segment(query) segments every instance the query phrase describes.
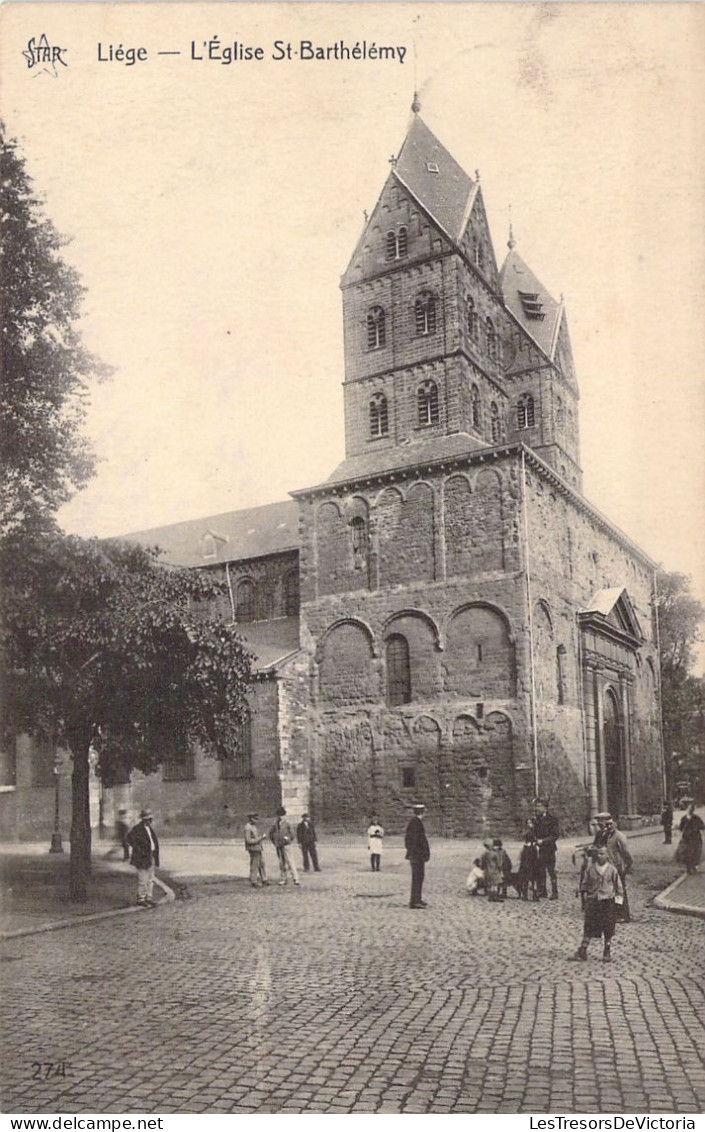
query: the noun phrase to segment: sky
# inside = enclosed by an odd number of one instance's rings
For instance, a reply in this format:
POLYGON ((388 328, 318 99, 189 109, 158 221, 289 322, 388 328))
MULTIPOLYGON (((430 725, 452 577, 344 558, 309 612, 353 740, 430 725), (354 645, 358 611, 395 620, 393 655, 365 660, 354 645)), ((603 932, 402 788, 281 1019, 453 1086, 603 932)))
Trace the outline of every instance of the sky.
POLYGON ((419 89, 422 118, 469 174, 479 169, 497 260, 504 260, 510 214, 519 252, 552 294, 565 300, 580 391, 581 450, 585 497, 664 567, 692 575, 694 591, 705 604, 705 235, 705 9, 699 4, 109 4, 9 4, 0 9, 2 113, 58 229, 72 239, 64 257, 79 269, 87 291, 82 327, 87 345, 115 370, 110 381, 94 389, 86 428, 101 460, 96 478, 59 515, 65 529, 84 535, 114 535, 287 498, 289 491, 324 481, 343 457, 343 342, 339 281, 406 133, 414 89, 419 89), (323 48, 338 43, 405 47, 404 59, 275 59, 277 40, 299 51, 302 39, 323 48), (63 52, 55 74, 27 64, 28 41, 43 35, 63 52), (224 49, 235 43, 263 48, 264 58, 224 62, 224 49), (147 49, 143 62, 107 61, 112 47, 147 49))

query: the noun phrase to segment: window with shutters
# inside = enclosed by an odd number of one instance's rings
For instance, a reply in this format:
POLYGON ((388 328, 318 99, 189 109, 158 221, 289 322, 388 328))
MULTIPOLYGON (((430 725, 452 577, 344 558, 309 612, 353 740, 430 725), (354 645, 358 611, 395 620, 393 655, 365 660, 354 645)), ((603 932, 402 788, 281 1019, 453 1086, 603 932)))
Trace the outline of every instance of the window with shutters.
POLYGON ((388 261, 394 261, 406 257, 408 253, 408 231, 406 226, 401 226, 396 230, 389 230, 386 235, 386 257, 388 261))
POLYGON ((435 296, 430 293, 426 292, 417 298, 414 309, 416 334, 424 336, 436 333, 436 301, 435 296))
POLYGON ((388 435, 389 429, 389 423, 388 404, 386 396, 382 393, 378 393, 373 396, 369 404, 370 424, 370 437, 376 438, 388 435))
POLYGON ((380 306, 376 306, 371 308, 367 315, 367 340, 368 348, 372 350, 379 349, 385 346, 386 342, 386 317, 384 309, 380 306))
POLYGON ((535 418, 534 399, 529 393, 522 395, 519 399, 517 409, 517 425, 518 429, 522 430, 533 427, 535 423, 535 418))
POLYGON ((439 420, 439 400, 438 389, 434 381, 425 381, 419 388, 417 392, 418 426, 424 426, 438 424, 439 420))

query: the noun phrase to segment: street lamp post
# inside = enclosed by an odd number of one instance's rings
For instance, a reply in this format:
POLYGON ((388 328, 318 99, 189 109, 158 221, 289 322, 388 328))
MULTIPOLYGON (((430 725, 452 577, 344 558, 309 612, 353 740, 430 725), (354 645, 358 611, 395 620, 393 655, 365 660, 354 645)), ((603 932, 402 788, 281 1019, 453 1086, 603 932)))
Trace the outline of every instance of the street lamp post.
POLYGON ((51 839, 50 853, 55 854, 61 854, 64 852, 61 835, 60 824, 60 777, 62 766, 62 761, 57 751, 54 760, 53 770, 55 781, 55 799, 54 822, 54 828, 51 839))

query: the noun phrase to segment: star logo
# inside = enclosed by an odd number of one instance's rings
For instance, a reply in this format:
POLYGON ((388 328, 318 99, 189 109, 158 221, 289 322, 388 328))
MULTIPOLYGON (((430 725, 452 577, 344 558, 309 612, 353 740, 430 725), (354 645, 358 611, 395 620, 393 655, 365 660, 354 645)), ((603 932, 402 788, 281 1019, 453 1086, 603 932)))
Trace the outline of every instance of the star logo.
POLYGON ((22 53, 26 60, 28 69, 35 71, 33 78, 41 74, 48 74, 57 79, 59 73, 56 67, 60 64, 64 67, 69 66, 62 56, 68 49, 50 45, 46 34, 42 34, 37 40, 34 36, 28 41, 27 48, 22 53))

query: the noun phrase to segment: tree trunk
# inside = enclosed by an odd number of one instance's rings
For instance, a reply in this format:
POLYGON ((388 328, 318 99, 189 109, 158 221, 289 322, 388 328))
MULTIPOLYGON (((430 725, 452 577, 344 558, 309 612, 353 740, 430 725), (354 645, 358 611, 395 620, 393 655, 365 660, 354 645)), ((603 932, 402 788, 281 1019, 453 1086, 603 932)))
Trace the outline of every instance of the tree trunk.
POLYGON ((69 897, 72 902, 86 903, 88 896, 88 884, 91 874, 91 837, 89 795, 89 740, 85 739, 72 744, 71 749, 73 760, 72 785, 72 819, 70 835, 69 897))

